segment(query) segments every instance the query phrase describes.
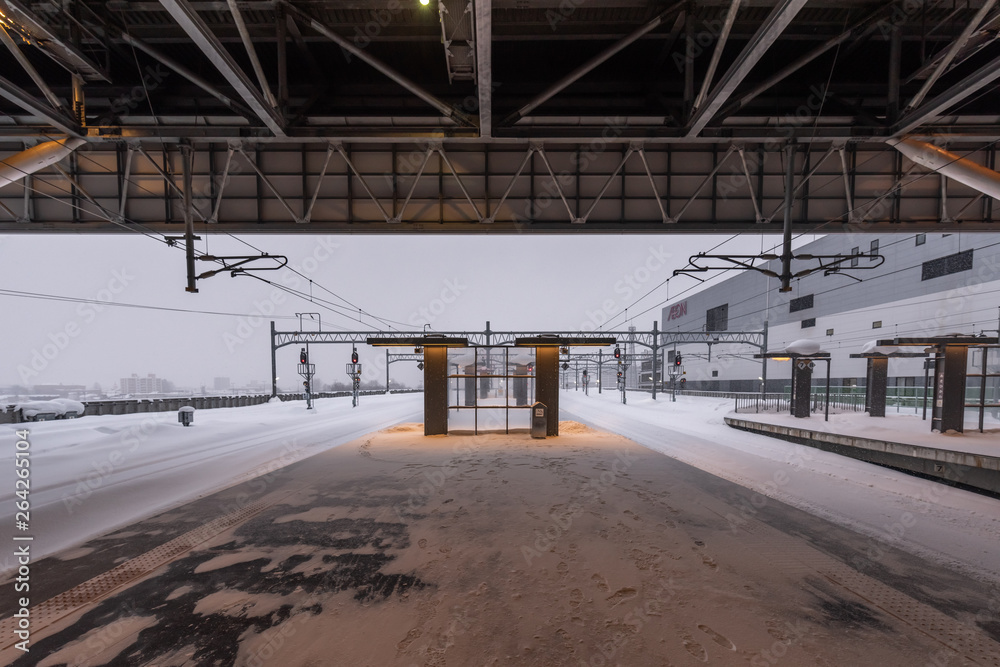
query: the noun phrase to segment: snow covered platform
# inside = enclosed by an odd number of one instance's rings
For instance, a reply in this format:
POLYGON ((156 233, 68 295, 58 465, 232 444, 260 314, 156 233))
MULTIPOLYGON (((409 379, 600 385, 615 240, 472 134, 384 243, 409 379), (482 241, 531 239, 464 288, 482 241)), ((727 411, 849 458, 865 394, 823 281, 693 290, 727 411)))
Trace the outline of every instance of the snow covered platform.
MULTIPOLYGON (((874 552, 868 537, 607 432, 563 421, 559 437, 533 441, 527 434, 423 437, 420 424, 398 424, 136 523, 32 565, 32 645, 27 656, 14 650, 9 619, 0 623, 0 665, 323 665, 361 667, 428 665, 777 665, 1000 665, 1000 625, 991 591, 981 582, 882 542, 874 552)), ((2 596, 0 615, 10 617, 14 596, 2 596)))
POLYGON ((970 429, 963 433, 934 433, 929 431, 929 423, 914 415, 890 415, 872 418, 865 413, 832 414, 828 422, 817 416, 799 419, 786 414, 755 414, 733 413, 725 417, 726 423, 733 428, 775 437, 861 460, 921 474, 949 483, 1000 494, 1000 428, 987 429, 982 433, 970 429))

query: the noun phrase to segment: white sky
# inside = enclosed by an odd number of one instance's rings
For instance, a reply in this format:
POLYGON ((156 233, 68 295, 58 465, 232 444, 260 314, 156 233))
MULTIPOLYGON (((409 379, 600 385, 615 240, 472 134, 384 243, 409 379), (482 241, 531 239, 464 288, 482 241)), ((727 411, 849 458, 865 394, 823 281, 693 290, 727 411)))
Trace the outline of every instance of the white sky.
MULTIPOLYGON (((660 308, 633 317, 668 298, 668 286, 661 286, 640 304, 631 304, 687 263, 689 255, 710 249, 728 236, 632 235, 554 236, 246 236, 242 239, 270 253, 288 255, 290 263, 314 280, 313 295, 339 303, 323 286, 372 314, 412 325, 418 331, 426 321, 435 330, 483 330, 488 319, 494 330, 577 330, 597 325, 609 314, 614 327, 627 327, 621 312, 627 306, 637 328, 647 331, 660 316, 660 308)), ((236 384, 269 379, 269 319, 144 310, 22 298, 0 294, 4 323, 0 385, 57 383, 113 386, 122 376, 153 373, 183 387, 211 386, 214 376, 227 376, 236 384)), ((255 315, 293 316, 299 312, 321 312, 324 329, 385 329, 369 317, 349 318, 284 292, 280 304, 271 299, 276 288, 250 278, 223 274, 199 282, 199 294, 185 293, 185 252, 137 235, 0 235, 0 285, 2 289, 175 308, 255 315)), ((320 382, 345 381, 344 368, 350 353, 346 346, 311 347, 320 382)), ((220 235, 208 238, 208 250, 215 255, 257 254, 234 239, 220 235)), ((280 385, 297 386, 294 367, 298 350, 287 347, 278 352, 280 385)), ((726 243, 717 252, 744 253, 760 251, 762 237, 746 235, 726 243)), ((308 280, 280 271, 260 274, 308 293, 308 280)), ((420 374, 410 364, 393 364, 391 376, 415 386, 420 374)), ((699 284, 691 277, 678 276, 669 283, 669 296, 699 284)), ((384 349, 360 348, 362 364, 384 356, 384 349)), ((278 330, 295 330, 294 320, 278 320, 278 330)), ((364 379, 385 379, 373 366, 364 379)), ((770 235, 764 239, 768 247, 781 239, 770 235)), ((216 265, 199 261, 199 273, 216 265)))

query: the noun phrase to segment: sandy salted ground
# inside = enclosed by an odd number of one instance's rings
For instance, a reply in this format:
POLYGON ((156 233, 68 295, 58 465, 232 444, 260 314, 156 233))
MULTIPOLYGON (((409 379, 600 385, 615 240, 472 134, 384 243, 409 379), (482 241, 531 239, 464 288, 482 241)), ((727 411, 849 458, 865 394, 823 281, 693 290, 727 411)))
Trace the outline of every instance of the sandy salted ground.
MULTIPOLYGON (((419 425, 399 425, 140 523, 38 564, 34 575, 44 596, 61 592, 227 512, 254 504, 260 511, 126 586, 34 633, 32 651, 14 665, 278 665, 282 666, 651 665, 996 665, 1000 659, 1000 597, 986 586, 860 537, 616 436, 564 421, 560 437, 534 441, 525 434, 423 437, 419 425)), ((9 647, 0 654, 2 665, 17 656, 9 647)))

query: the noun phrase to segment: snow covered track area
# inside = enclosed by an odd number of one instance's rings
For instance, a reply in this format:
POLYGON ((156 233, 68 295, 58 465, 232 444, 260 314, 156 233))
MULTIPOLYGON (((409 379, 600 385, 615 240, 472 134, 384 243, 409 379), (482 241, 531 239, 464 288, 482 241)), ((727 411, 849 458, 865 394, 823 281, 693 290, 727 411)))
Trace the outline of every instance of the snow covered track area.
MULTIPOLYGON (((367 433, 403 421, 420 420, 423 398, 421 394, 362 397, 361 407, 352 410, 350 397, 318 399, 313 410, 307 412, 304 401, 196 411, 192 428, 181 427, 174 412, 85 417, 73 420, 0 425, 0 431, 6 442, 13 442, 15 430, 29 429, 32 450, 31 501, 32 526, 36 533, 31 550, 35 560, 171 507, 266 473, 367 433)), ((10 544, 14 525, 13 483, 3 489, 0 537, 10 544)), ((11 554, 4 554, 0 562, 2 572, 15 566, 11 554)))
POLYGON ((0 665, 49 667, 69 665, 420 667, 464 665, 547 667, 777 666, 1000 667, 1000 501, 811 448, 731 429, 724 423, 730 400, 629 396, 629 405, 619 403, 617 394, 561 392, 560 436, 534 440, 527 433, 423 436, 421 395, 371 396, 356 410, 340 399, 321 400, 314 415, 297 402, 197 412, 191 429, 164 420, 152 429, 79 505, 69 505, 62 494, 115 452, 135 445, 132 416, 40 423, 31 432, 43 511, 32 523, 39 535, 49 526, 68 547, 31 565, 31 653, 17 652, 13 600, 0 599, 0 665))

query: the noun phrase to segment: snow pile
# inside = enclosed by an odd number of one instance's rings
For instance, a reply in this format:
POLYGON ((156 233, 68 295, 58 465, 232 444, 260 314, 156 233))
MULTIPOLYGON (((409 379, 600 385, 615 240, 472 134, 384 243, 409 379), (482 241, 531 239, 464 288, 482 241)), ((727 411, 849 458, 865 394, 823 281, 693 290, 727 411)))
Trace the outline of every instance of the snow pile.
POLYGON ((64 408, 64 417, 70 413, 75 413, 75 416, 80 417, 84 415, 85 409, 85 405, 79 401, 63 398, 53 399, 52 402, 61 404, 64 408))
POLYGON ((69 399, 59 398, 53 400, 41 401, 27 401, 16 404, 15 409, 20 409, 24 418, 33 419, 39 415, 53 414, 56 418, 79 417, 84 415, 85 407, 83 403, 69 399))
POLYGON ((895 353, 900 352, 900 348, 897 346, 879 346, 877 340, 872 340, 865 344, 862 349, 862 354, 878 354, 889 355, 895 353))
POLYGON ((282 403, 282 400, 277 396, 272 396, 267 402, 267 403, 272 404, 278 404, 282 403))
POLYGON ((807 339, 800 339, 788 344, 784 351, 790 354, 811 355, 821 352, 820 345, 818 342, 807 339))
POLYGON ((31 419, 37 417, 38 415, 53 414, 57 417, 61 417, 66 413, 67 409, 63 404, 55 400, 49 401, 32 401, 22 402, 17 404, 17 409, 20 409, 24 418, 31 419))

